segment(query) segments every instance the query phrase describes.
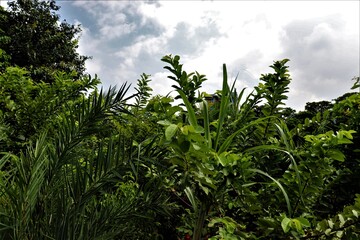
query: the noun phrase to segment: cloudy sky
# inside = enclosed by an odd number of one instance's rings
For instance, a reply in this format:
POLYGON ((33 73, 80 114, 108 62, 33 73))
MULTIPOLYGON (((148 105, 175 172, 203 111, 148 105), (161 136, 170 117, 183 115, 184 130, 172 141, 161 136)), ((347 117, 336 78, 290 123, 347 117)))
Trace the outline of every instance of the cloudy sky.
POLYGON ((221 88, 223 63, 227 64, 229 75, 233 80, 238 73, 238 89, 245 87, 250 89, 259 83, 260 74, 272 72, 269 67, 274 61, 289 58, 289 68, 292 79, 287 105, 298 110, 302 110, 306 102, 333 99, 349 91, 353 83, 352 78, 359 75, 359 23, 360 1, 201 1, 98 1, 94 0, 84 1, 59 1, 61 18, 70 23, 81 24, 83 30, 80 42, 79 53, 93 57, 87 64, 87 71, 92 75, 97 73, 105 87, 126 82, 136 85, 136 81, 143 72, 152 76, 151 86, 156 94, 166 94, 171 91, 172 81, 166 77, 169 73, 163 68, 164 63, 160 61, 161 57, 168 54, 179 55, 186 71, 196 71, 207 76, 208 80, 204 83, 202 91, 211 93, 221 88))

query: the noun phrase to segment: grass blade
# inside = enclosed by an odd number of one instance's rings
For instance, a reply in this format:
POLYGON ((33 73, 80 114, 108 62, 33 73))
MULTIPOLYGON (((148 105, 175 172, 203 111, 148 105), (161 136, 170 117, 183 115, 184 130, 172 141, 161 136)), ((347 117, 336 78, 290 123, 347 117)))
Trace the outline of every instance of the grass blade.
POLYGON ((192 125, 195 129, 198 126, 196 117, 195 112, 191 104, 187 98, 185 94, 182 90, 178 89, 178 93, 179 93, 183 100, 185 105, 188 112, 188 118, 190 125, 192 125))
POLYGON ((209 149, 211 149, 212 145, 211 135, 210 133, 209 116, 208 105, 207 101, 203 100, 203 110, 204 124, 205 138, 207 141, 209 149))
POLYGON ((256 125, 265 120, 272 117, 271 115, 270 117, 266 117, 257 119, 258 120, 253 121, 249 124, 238 130, 232 134, 228 137, 227 138, 216 153, 220 154, 228 149, 229 146, 231 145, 233 138, 243 131, 252 126, 256 125))
POLYGON ((224 120, 227 114, 229 99, 229 88, 227 78, 227 71, 226 66, 227 65, 223 64, 223 82, 221 99, 220 110, 218 122, 217 131, 215 141, 214 149, 217 150, 217 149, 219 142, 221 131, 223 126, 224 120))
POLYGON ((258 173, 265 176, 269 178, 274 182, 276 183, 279 188, 282 192, 284 196, 287 206, 289 216, 292 217, 292 209, 291 207, 289 198, 285 190, 279 181, 278 181, 272 177, 268 174, 258 169, 248 169, 248 170, 253 172, 258 173))

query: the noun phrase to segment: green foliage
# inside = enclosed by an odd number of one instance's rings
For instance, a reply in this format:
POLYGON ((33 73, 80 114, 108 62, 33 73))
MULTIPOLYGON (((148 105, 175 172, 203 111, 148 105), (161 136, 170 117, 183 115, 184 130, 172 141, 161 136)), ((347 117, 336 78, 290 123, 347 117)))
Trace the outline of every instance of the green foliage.
POLYGON ((322 114, 327 110, 332 108, 333 106, 333 104, 331 102, 327 101, 321 101, 319 102, 314 102, 306 103, 305 107, 305 111, 308 111, 312 116, 318 114, 316 113, 320 113, 322 114))
POLYGON ((360 88, 360 77, 358 76, 359 77, 354 77, 352 80, 356 81, 355 82, 351 89, 353 89, 360 88))
POLYGON ((148 84, 148 83, 152 80, 148 78, 151 76, 144 73, 141 76, 141 78, 137 80, 137 88, 134 89, 137 91, 137 96, 136 94, 135 99, 136 101, 135 106, 140 107, 144 107, 148 100, 151 95, 151 93, 152 89, 150 88, 148 84))
POLYGON ((3 137, 0 141, 0 145, 3 151, 12 151, 17 152, 42 129, 46 129, 52 122, 60 110, 64 108, 64 104, 77 100, 88 90, 95 87, 99 82, 98 78, 84 77, 75 81, 73 75, 62 72, 58 72, 53 75, 53 83, 49 84, 44 82, 35 82, 30 78, 27 70, 17 67, 7 67, 4 72, 0 72, 0 95, 2 96, 0 100, 0 120, 4 129, 2 133, 3 137))
POLYGON ((4 68, 5 70, 5 68, 10 66, 9 59, 10 61, 10 57, 7 53, 6 55, 6 52, 0 48, 0 69, 2 72, 4 68))
MULTIPOLYGON (((196 91, 200 88, 202 83, 206 80, 205 75, 201 75, 197 72, 192 72, 188 74, 187 72, 182 70, 183 64, 179 64, 180 57, 177 55, 173 57, 170 55, 162 57, 162 61, 169 64, 171 66, 165 66, 164 68, 170 71, 174 76, 168 76, 168 78, 175 81, 179 85, 171 85, 176 90, 182 90, 191 104, 194 106, 195 103, 202 100, 200 98, 195 96, 196 95, 196 91)), ((174 98, 177 99, 182 98, 179 95, 174 98)))
POLYGON ((128 88, 124 84, 117 93, 112 87, 107 93, 96 93, 75 105, 67 107, 60 114, 55 124, 57 129, 51 137, 44 131, 39 137, 36 144, 29 144, 27 150, 18 156, 11 154, 5 154, 0 161, 1 172, 0 177, 0 203, 1 225, 0 236, 4 239, 117 239, 121 237, 128 239, 133 238, 136 232, 136 238, 147 239, 153 239, 152 231, 156 232, 159 216, 170 216, 168 198, 161 190, 161 186, 158 180, 150 178, 148 182, 141 182, 134 176, 138 176, 139 167, 135 167, 137 163, 126 152, 123 145, 119 144, 121 140, 121 135, 105 138, 99 138, 96 143, 92 144, 93 137, 108 127, 103 123, 112 118, 117 114, 126 113, 125 94, 128 88), (152 190, 155 186, 159 189, 158 194, 152 190))
POLYGON ((212 219, 208 225, 210 227, 214 227, 215 224, 220 224, 224 227, 219 227, 218 230, 218 235, 211 237, 210 240, 222 239, 237 240, 249 239, 250 235, 243 232, 241 231, 245 229, 245 226, 239 224, 233 219, 228 217, 224 217, 222 218, 216 218, 212 219))
POLYGON ((0 48, 4 50, 10 57, 9 61, 11 65, 15 65, 25 68, 30 71, 32 78, 36 81, 43 81, 49 83, 53 82, 53 74, 54 70, 60 70, 69 73, 74 73, 76 79, 80 78, 83 74, 85 69, 85 62, 89 57, 79 55, 76 51, 78 44, 76 37, 81 31, 80 27, 69 24, 64 21, 59 24, 60 18, 56 13, 59 9, 54 0, 49 1, 29 0, 19 0, 9 2, 9 7, 7 10, 0 8, 0 32, 2 36, 0 40, 0 48))
POLYGON ((328 219, 323 220, 318 222, 315 229, 307 234, 308 238, 325 239, 356 239, 360 237, 360 233, 359 229, 360 225, 359 217, 360 209, 360 194, 356 194, 355 203, 351 205, 344 208, 343 211, 328 219))
POLYGON ((219 93, 221 99, 218 117, 210 121, 210 111, 205 100, 199 115, 184 92, 180 88, 178 91, 186 106, 189 125, 164 120, 159 123, 165 126, 164 143, 169 146, 174 155, 169 159, 176 174, 173 182, 179 184, 173 185, 180 197, 185 195, 191 208, 186 208, 186 214, 193 220, 184 222, 183 230, 187 228, 186 232, 192 234, 194 240, 212 232, 212 239, 248 239, 265 236, 278 239, 299 238, 307 236, 314 226, 313 222, 316 218, 318 202, 325 192, 320 190, 332 186, 338 165, 345 162, 346 157, 342 148, 352 143, 356 132, 352 130, 329 131, 321 133, 325 129, 325 123, 331 122, 329 108, 320 113, 311 110, 310 115, 316 114, 296 131, 288 129, 286 122, 277 120, 284 110, 278 107, 287 99, 286 94, 290 80, 286 64, 287 60, 274 63, 275 74, 263 75, 262 79, 267 83, 257 88, 257 94, 250 94, 243 104, 239 104, 243 91, 238 95, 227 83, 226 69, 224 65, 223 88, 219 93), (262 98, 268 100, 262 108, 263 118, 256 118, 257 113, 251 110, 249 106, 257 106, 262 98), (254 130, 252 140, 245 145, 238 145, 239 136, 244 136, 254 130), (217 223, 224 224, 215 232, 206 228, 204 224, 208 220, 211 228, 217 223), (309 125, 319 123, 316 127, 315 135, 309 134, 309 125), (250 123, 236 122, 240 119, 252 119, 250 123), (269 178, 273 183, 264 182, 261 176, 269 178), (230 133, 233 126, 243 126, 230 133), (257 130, 267 135, 256 135, 257 130), (287 210, 290 218, 283 213, 287 210), (234 108, 228 115, 227 110, 234 108), (260 169, 269 170, 269 174, 260 169), (300 142, 295 137, 302 137, 300 142), (267 145, 260 145, 263 141, 267 145), (256 165, 259 169, 253 169, 256 165), (236 120, 229 124, 232 119, 236 120))
POLYGON ((291 230, 292 235, 296 238, 305 234, 304 229, 305 228, 307 228, 311 226, 309 221, 305 218, 302 217, 290 219, 291 218, 284 217, 281 223, 282 228, 285 233, 287 233, 291 230))
MULTIPOLYGON (((58 69, 55 58, 36 66, 37 58, 33 53, 37 45, 31 41, 22 54, 29 54, 26 67, 13 61, 15 55, 7 49, 0 51, 0 149, 0 239, 153 239, 263 239, 359 239, 360 186, 358 177, 360 173, 359 140, 360 104, 359 93, 346 94, 331 102, 308 103, 304 112, 298 113, 289 108, 283 107, 290 80, 286 59, 276 62, 271 66, 276 72, 260 76, 261 83, 245 97, 245 88, 238 92, 234 83, 229 84, 226 65, 223 65, 222 89, 217 91, 218 103, 209 106, 204 94, 198 94, 206 76, 193 72, 189 74, 183 71, 179 56, 164 56, 165 68, 173 75, 168 77, 177 83, 173 86, 183 103, 176 105, 170 96, 151 96, 150 76, 143 73, 137 83, 136 95, 125 97, 129 87, 125 84, 118 90, 111 88, 106 92, 96 89, 99 79, 81 76, 82 71, 76 71, 74 62, 58 69), (135 96, 135 105, 127 104, 135 96)), ((28 13, 40 13, 27 19, 33 23, 22 28, 25 37, 47 27, 54 30, 53 20, 58 19, 51 11, 58 10, 53 2, 19 1, 13 4, 10 11, 0 10, 0 32, 8 26, 10 35, 0 38, 0 45, 8 48, 11 40, 16 45, 21 37, 14 35, 11 29, 17 26, 13 21, 17 16, 20 20, 28 13), (8 22, 14 25, 5 26, 8 22)), ((75 50, 76 42, 73 38, 78 29, 68 26, 65 52, 75 50)), ((55 39, 63 37, 58 25, 53 33, 55 39)), ((52 45, 46 34, 42 38, 47 48, 52 45)), ((46 54, 39 51, 41 58, 49 58, 46 54)), ((58 53, 54 47, 54 56, 58 53)))
POLYGON ((265 107, 261 110, 265 116, 269 116, 275 114, 280 110, 279 105, 286 105, 283 101, 289 98, 285 95, 288 91, 291 78, 288 72, 288 66, 284 65, 290 60, 286 59, 280 61, 276 61, 270 67, 274 69, 275 73, 262 74, 260 80, 264 82, 264 84, 261 83, 257 89, 258 92, 263 95, 266 100, 265 107))

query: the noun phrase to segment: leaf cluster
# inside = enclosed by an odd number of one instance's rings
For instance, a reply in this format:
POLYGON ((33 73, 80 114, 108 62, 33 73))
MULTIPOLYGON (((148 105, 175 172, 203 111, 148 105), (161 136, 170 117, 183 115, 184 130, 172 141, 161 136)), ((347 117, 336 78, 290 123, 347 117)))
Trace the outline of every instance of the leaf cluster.
POLYGON ((69 73, 74 73, 77 79, 84 75, 85 67, 85 62, 89 57, 80 55, 77 51, 78 45, 77 37, 81 30, 79 26, 72 25, 64 21, 59 24, 60 18, 56 13, 59 9, 54 0, 48 1, 30 0, 17 0, 8 3, 8 9, 0 8, 0 32, 2 37, 0 39, 0 48, 8 54, 9 58, 10 64, 25 68, 30 71, 32 78, 36 81, 43 81, 51 84, 54 80, 52 77, 54 70, 60 70, 69 73))

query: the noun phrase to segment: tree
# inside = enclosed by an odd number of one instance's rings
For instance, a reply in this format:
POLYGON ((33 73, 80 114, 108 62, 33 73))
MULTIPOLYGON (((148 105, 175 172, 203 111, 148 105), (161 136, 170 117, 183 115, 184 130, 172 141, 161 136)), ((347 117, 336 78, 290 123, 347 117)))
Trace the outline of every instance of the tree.
POLYGON ((82 100, 75 105, 67 105, 58 113, 53 132, 42 131, 36 141, 28 143, 26 149, 18 154, 6 153, 0 160, 0 239, 154 239, 153 236, 162 230, 168 221, 172 205, 168 203, 168 197, 161 184, 160 179, 155 179, 151 176, 145 177, 146 168, 143 161, 138 156, 137 152, 143 156, 148 150, 139 146, 134 153, 127 150, 127 145, 121 144, 124 136, 115 132, 110 136, 95 138, 101 133, 109 128, 108 122, 122 114, 127 114, 126 93, 128 89, 125 83, 118 91, 111 87, 107 93, 95 92, 89 97, 82 96, 82 100), (164 224, 159 225, 160 218, 164 224))
POLYGON ((315 115, 320 112, 322 114, 327 110, 331 109, 333 106, 333 104, 331 102, 327 101, 321 101, 317 102, 310 102, 306 103, 305 107, 305 111, 308 111, 311 115, 315 115))
POLYGON ((50 77, 54 80, 52 84, 41 82, 36 82, 29 76, 29 72, 22 68, 16 67, 7 67, 4 71, 0 73, 0 128, 2 128, 0 140, 0 147, 1 151, 11 151, 15 153, 19 152, 32 138, 37 136, 41 131, 49 127, 57 117, 57 114, 67 105, 72 105, 81 99, 85 92, 96 87, 99 82, 98 77, 92 78, 89 76, 85 76, 80 79, 75 80, 72 74, 61 72, 56 72, 50 77))
MULTIPOLYGON (((242 101, 244 90, 239 93, 228 85, 226 65, 224 63, 222 89, 217 92, 221 99, 215 115, 202 94, 195 97, 204 77, 192 78, 183 71, 178 57, 165 56, 166 69, 175 75, 169 78, 177 82, 175 88, 185 107, 173 106, 173 98, 158 96, 150 97, 149 76, 144 73, 138 81, 135 105, 126 103, 133 96, 125 97, 128 88, 125 83, 118 91, 111 87, 107 93, 97 91, 95 82, 88 78, 73 79, 72 72, 54 71, 51 76, 54 80, 51 84, 33 80, 26 69, 11 65, 5 52, 0 50, 0 63, 3 69, 0 73, 0 139, 2 153, 0 160, 0 239, 182 239, 212 239, 359 239, 360 221, 359 149, 360 93, 345 95, 322 113, 308 108, 306 112, 309 118, 302 121, 293 109, 280 107, 286 99, 290 80, 285 60, 276 62, 271 66, 276 72, 261 76, 262 83, 242 101), (90 86, 96 88, 91 94, 83 94, 90 86), (201 100, 203 104, 194 104, 201 100)), ((319 109, 324 106, 314 103, 307 106, 319 109)))
POLYGON ((2 131, 0 139, 0 146, 3 151, 12 151, 19 152, 31 138, 37 135, 40 131, 48 126, 65 104, 71 104, 91 88, 95 88, 100 82, 97 77, 93 78, 84 75, 85 61, 88 57, 79 55, 76 51, 78 44, 76 37, 81 31, 80 27, 63 22, 59 24, 59 17, 56 13, 59 9, 54 0, 49 1, 29 0, 19 0, 8 3, 10 7, 6 10, 0 6, 0 81, 0 123, 2 131))
POLYGON ((68 73, 74 72, 76 78, 80 78, 83 74, 85 70, 85 62, 89 57, 83 56, 76 52, 78 45, 77 35, 81 32, 80 27, 72 25, 64 21, 59 24, 60 18, 56 13, 60 8, 56 5, 54 0, 47 1, 31 0, 19 0, 10 2, 8 11, 0 7, 0 34, 2 35, 0 39, 0 48, 4 50, 10 57, 10 64, 24 67, 30 71, 33 79, 38 82, 42 81, 50 83, 54 81, 52 74, 54 70, 61 70, 68 73))
POLYGON ((270 116, 274 114, 277 115, 281 109, 280 105, 285 105, 284 101, 288 99, 286 94, 289 89, 288 84, 289 86, 291 80, 290 75, 288 70, 288 66, 285 65, 290 59, 284 59, 280 61, 276 61, 270 67, 274 69, 275 73, 262 74, 260 80, 265 83, 261 83, 257 89, 261 93, 267 102, 262 110, 264 116, 270 116))

